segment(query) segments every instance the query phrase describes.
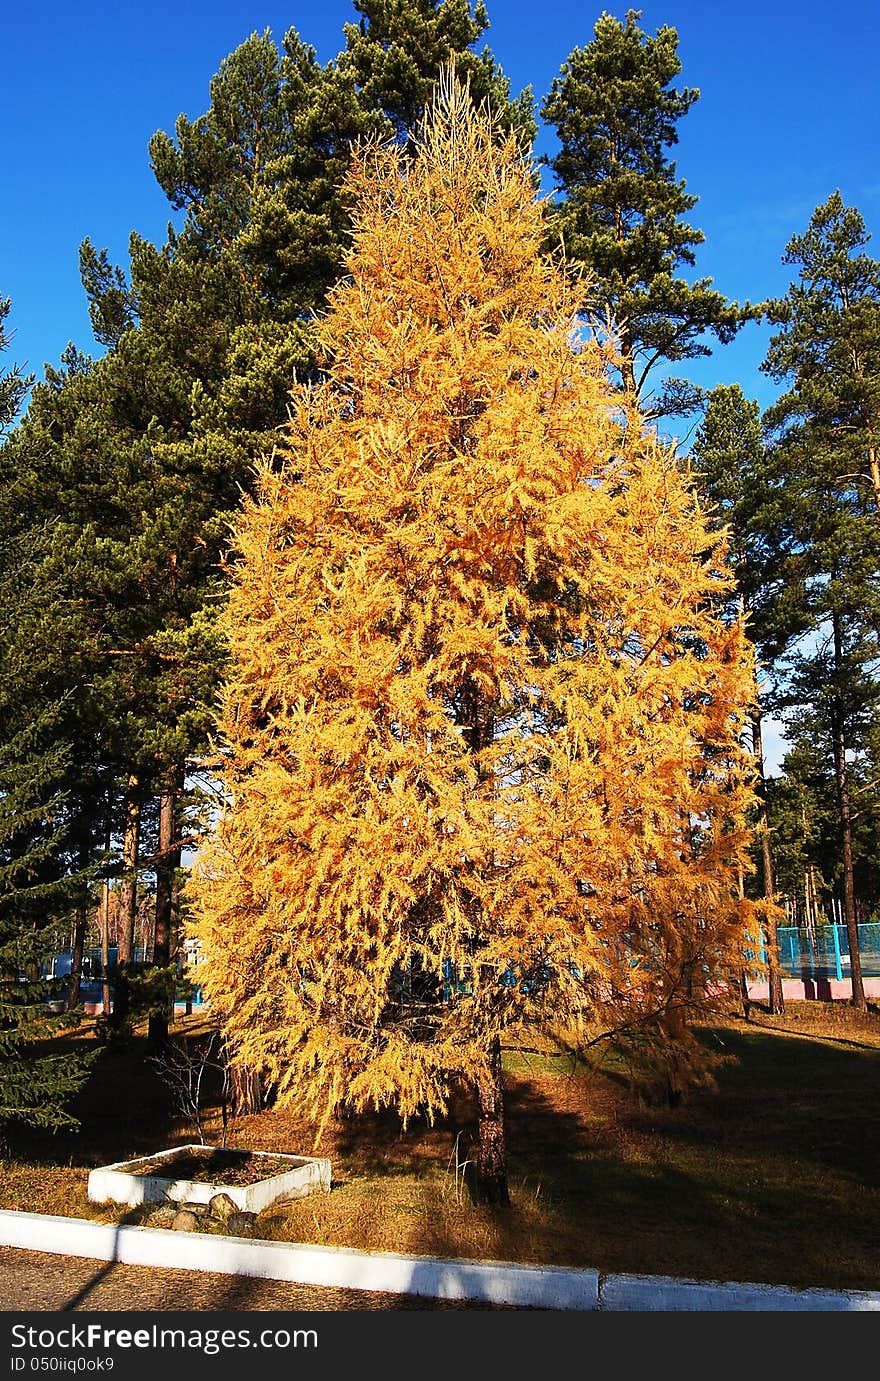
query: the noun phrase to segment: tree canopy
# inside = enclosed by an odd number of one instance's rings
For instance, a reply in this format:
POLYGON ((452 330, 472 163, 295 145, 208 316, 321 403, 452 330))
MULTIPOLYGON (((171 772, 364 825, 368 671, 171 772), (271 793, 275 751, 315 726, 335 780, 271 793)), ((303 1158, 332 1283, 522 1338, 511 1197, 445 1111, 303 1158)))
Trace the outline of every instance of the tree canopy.
POLYGON ((260 468, 258 489, 237 523, 233 588, 225 622, 232 656, 220 723, 226 810, 193 887, 211 1002, 239 1059, 264 1074, 282 1101, 296 1100, 324 1116, 337 1105, 397 1104, 404 1116, 443 1109, 456 1082, 474 1090, 480 1126, 478 1173, 488 1197, 505 1198, 498 1047, 544 1028, 576 1047, 617 1028, 663 1046, 673 1032, 682 1062, 698 1052, 675 1019, 705 1006, 740 965, 750 907, 737 899, 736 876, 746 862, 749 762, 738 741, 755 683, 743 626, 718 613, 731 577, 677 463, 610 387, 604 349, 575 330, 583 295, 541 250, 546 228, 530 165, 452 79, 419 134, 412 163, 397 144, 370 145, 358 157, 347 188, 355 207, 353 244, 320 331, 325 377, 294 389, 286 437, 260 468))

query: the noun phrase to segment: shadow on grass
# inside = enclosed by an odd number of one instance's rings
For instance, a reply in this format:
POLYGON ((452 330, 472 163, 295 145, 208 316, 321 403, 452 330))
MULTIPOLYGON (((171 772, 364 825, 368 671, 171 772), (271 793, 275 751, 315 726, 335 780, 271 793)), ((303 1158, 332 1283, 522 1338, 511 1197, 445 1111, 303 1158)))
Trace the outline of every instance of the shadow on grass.
POLYGON ((813 1040, 731 1027, 703 1037, 721 1042, 729 1061, 718 1072, 718 1091, 698 1091, 679 1109, 647 1105, 626 1091, 623 1074, 610 1070, 569 1083, 566 1107, 561 1107, 560 1081, 513 1081, 507 1095, 512 1210, 488 1211, 498 1229, 498 1241, 525 1250, 520 1258, 595 1266, 600 1270, 855 1288, 878 1288, 878 1147, 880 1143, 880 1049, 824 1046, 813 1040), (594 1104, 602 1115, 589 1117, 594 1104))
MULTIPOLYGON (((90 1167, 162 1149, 169 1144, 169 1138, 180 1139, 179 1129, 175 1136, 175 1117, 170 1092, 148 1060, 151 1052, 145 1037, 134 1036, 124 1049, 101 1047, 82 1086, 68 1108, 79 1123, 78 1129, 51 1130, 12 1125, 3 1134, 10 1154, 21 1163, 74 1163, 90 1167)), ((82 1038, 67 1036, 53 1042, 53 1053, 64 1055, 66 1049, 82 1050, 82 1038)))
POLYGON ((556 1180, 558 1192, 565 1197, 566 1216, 598 1239, 595 1264, 601 1268, 810 1286, 822 1283, 838 1288, 877 1288, 878 1175, 877 1152, 880 1145, 880 1050, 838 1048, 789 1035, 782 1041, 775 1032, 728 1028, 703 1034, 704 1040, 723 1040, 723 1050, 734 1058, 718 1072, 718 1091, 697 1091, 681 1109, 635 1107, 620 1123, 615 1145, 577 1167, 569 1184, 556 1180))
MULTIPOLYGON (((704 1039, 723 1039, 725 1052, 736 1058, 720 1072, 718 1094, 697 1094, 679 1132, 693 1141, 712 1141, 721 1130, 727 1145, 749 1153, 778 1154, 852 1176, 862 1188, 880 1188, 880 1048, 832 1044, 811 1035, 787 1035, 782 1041, 774 1031, 751 1028, 705 1034, 704 1039)), ((679 1124, 667 1122, 670 1133, 679 1124)))

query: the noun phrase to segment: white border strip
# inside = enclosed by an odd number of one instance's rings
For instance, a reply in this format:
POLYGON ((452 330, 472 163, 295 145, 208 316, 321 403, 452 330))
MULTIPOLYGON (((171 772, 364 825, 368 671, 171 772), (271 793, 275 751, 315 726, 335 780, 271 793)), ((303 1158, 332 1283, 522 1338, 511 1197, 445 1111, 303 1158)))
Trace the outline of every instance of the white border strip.
POLYGON ((704 1282, 666 1277, 619 1274, 603 1277, 600 1286, 600 1308, 604 1311, 687 1311, 702 1312, 731 1311, 790 1311, 794 1312, 817 1311, 845 1312, 854 1311, 880 1311, 880 1292, 860 1291, 831 1291, 766 1285, 753 1283, 704 1282))
POLYGON ((598 1309, 598 1271, 586 1270, 366 1252, 353 1249, 254 1240, 134 1226, 100 1224, 88 1220, 0 1210, 0 1245, 142 1266, 182 1268, 324 1286, 539 1308, 587 1310, 598 1309))
POLYGON ((829 1311, 833 1312, 880 1311, 880 1291, 830 1291, 755 1284, 692 1281, 659 1276, 616 1274, 601 1277, 595 1270, 367 1252, 354 1249, 255 1240, 123 1225, 118 1226, 67 1217, 0 1210, 0 1245, 141 1266, 198 1270, 321 1286, 558 1310, 645 1311, 829 1311))

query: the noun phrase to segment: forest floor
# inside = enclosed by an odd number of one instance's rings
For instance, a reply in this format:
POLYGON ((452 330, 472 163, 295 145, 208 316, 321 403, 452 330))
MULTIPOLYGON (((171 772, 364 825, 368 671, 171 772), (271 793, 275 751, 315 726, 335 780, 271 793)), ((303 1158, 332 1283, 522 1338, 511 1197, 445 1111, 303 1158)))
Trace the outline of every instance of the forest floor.
MULTIPOLYGON (((464 1102, 432 1127, 416 1120, 405 1131, 392 1113, 331 1121, 316 1148, 313 1127, 294 1111, 272 1109, 228 1122, 228 1145, 263 1152, 331 1157, 332 1191, 273 1207, 258 1216, 255 1236, 423 1255, 517 1261, 693 1278, 837 1288, 880 1289, 880 1009, 862 1017, 844 1002, 788 1002, 784 1017, 771 1017, 761 1004, 753 1004, 752 1016, 705 1028, 701 1036, 725 1057, 714 1089, 698 1089, 675 1110, 653 1100, 619 1068, 589 1069, 563 1057, 505 1055, 505 1091, 511 1206, 503 1209, 474 1203, 469 1191, 468 1156, 471 1110, 464 1102)), ((81 1129, 57 1134, 9 1133, 0 1157, 0 1208, 129 1222, 145 1221, 146 1211, 90 1204, 86 1193, 89 1168, 199 1140, 191 1123, 177 1116, 167 1084, 149 1060, 145 1034, 137 1034, 127 1050, 101 1053, 75 1105, 81 1129)), ((211 1094, 202 1123, 207 1143, 221 1145, 220 1104, 211 1094)), ((204 1018, 181 1018, 172 1027, 175 1036, 204 1029, 204 1018)), ((94 1043, 94 1023, 86 1019, 70 1042, 77 1046, 94 1043)))

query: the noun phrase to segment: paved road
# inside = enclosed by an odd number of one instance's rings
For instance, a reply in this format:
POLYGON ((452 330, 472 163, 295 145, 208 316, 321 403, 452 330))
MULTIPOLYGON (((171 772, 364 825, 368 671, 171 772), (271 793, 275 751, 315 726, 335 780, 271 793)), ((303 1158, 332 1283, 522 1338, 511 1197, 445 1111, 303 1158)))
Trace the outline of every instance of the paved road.
POLYGON ((320 1311, 492 1309, 496 1306, 314 1286, 186 1270, 144 1267, 0 1247, 0 1309, 7 1312, 130 1311, 320 1311))

